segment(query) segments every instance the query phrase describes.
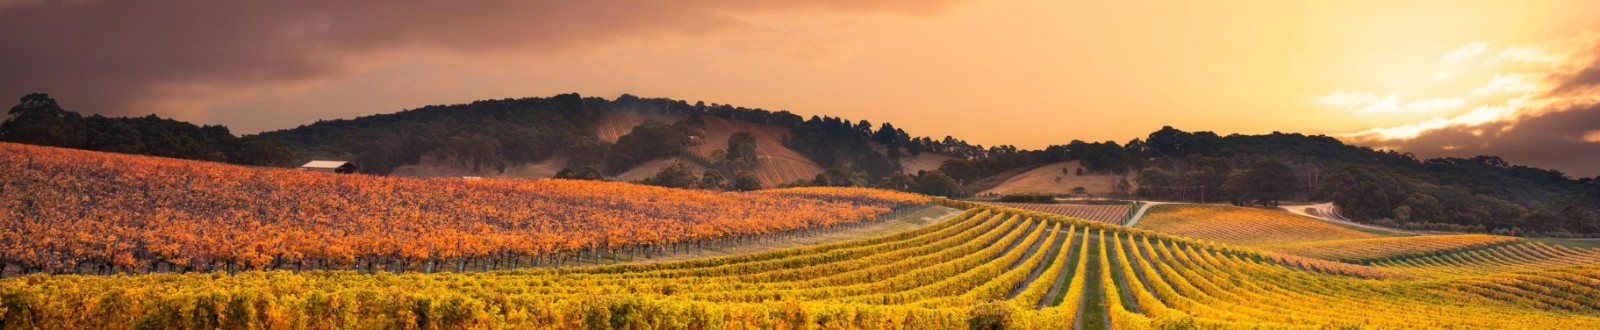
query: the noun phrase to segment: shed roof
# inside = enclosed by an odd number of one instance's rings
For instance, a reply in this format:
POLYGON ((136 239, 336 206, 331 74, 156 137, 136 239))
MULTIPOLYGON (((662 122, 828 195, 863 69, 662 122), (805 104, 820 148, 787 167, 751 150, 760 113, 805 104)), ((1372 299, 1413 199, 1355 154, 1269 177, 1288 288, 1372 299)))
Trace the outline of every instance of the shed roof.
POLYGON ((325 168, 332 169, 341 167, 346 165, 349 163, 346 161, 322 160, 313 160, 301 166, 301 167, 306 168, 325 168))

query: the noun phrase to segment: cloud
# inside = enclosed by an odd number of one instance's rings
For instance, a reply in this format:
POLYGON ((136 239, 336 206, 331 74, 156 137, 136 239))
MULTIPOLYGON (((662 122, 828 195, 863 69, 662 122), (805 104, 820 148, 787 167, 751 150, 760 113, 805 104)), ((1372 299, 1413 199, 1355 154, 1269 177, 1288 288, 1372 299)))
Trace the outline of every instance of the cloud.
POLYGON ((1570 92, 1593 87, 1600 84, 1600 62, 1596 62, 1588 67, 1568 77, 1555 92, 1570 92))
MULTIPOLYGON (((1550 45, 1513 47, 1500 52, 1495 61, 1517 64, 1504 67, 1483 85, 1472 90, 1470 103, 1458 98, 1452 102, 1440 101, 1430 106, 1472 107, 1468 112, 1445 116, 1437 116, 1415 123, 1391 127, 1381 127, 1336 136, 1351 143, 1407 151, 1426 157, 1496 155, 1516 163, 1557 169, 1578 176, 1600 176, 1600 113, 1600 67, 1600 37, 1587 32, 1581 37, 1550 45)), ((1392 96, 1358 106, 1385 108, 1392 96)), ((1362 94, 1339 91, 1353 96, 1362 94)))
POLYGON ((1592 143, 1600 143, 1600 130, 1592 130, 1587 132, 1582 136, 1581 141, 1592 143))
POLYGON ((160 0, 138 1, 112 0, 84 1, 0 0, 0 69, 0 97, 19 97, 28 92, 50 92, 74 110, 119 115, 201 110, 209 105, 242 97, 259 88, 285 88, 353 75, 382 62, 426 52, 443 52, 471 57, 516 52, 554 54, 603 46, 736 33, 762 29, 741 18, 748 15, 845 15, 885 13, 919 15, 937 12, 957 0, 921 1, 715 1, 707 0, 527 1, 493 0, 467 2, 435 0, 405 1, 316 1, 312 0, 248 1, 160 0))
POLYGON ((1532 74, 1518 73, 1520 74, 1497 74, 1491 78, 1487 84, 1474 90, 1475 93, 1483 95, 1508 94, 1523 94, 1533 92, 1542 88, 1536 75, 1532 74))
POLYGON ((1548 52, 1545 48, 1537 46, 1520 46, 1506 49, 1501 51, 1496 58, 1489 60, 1484 63, 1488 64, 1517 63, 1557 63, 1567 59, 1562 56, 1548 52))
POLYGON ((1516 164, 1556 169, 1575 177, 1591 177, 1600 175, 1600 126, 1600 104, 1551 111, 1535 116, 1522 117, 1515 121, 1496 121, 1474 126, 1457 125, 1425 130, 1411 138, 1399 140, 1358 140, 1353 142, 1366 145, 1381 145, 1391 149, 1411 152, 1422 157, 1467 157, 1481 155, 1499 156, 1516 164))
POLYGON ((1320 96, 1316 98, 1316 103, 1323 105, 1336 107, 1353 108, 1360 107, 1378 101, 1379 97, 1377 95, 1369 93, 1348 92, 1342 91, 1337 91, 1320 96))
POLYGON ((1457 61, 1485 53, 1488 48, 1488 44, 1483 42, 1473 42, 1449 53, 1443 58, 1444 61, 1449 62, 1457 61))
POLYGON ((1316 103, 1327 106, 1350 109, 1357 114, 1412 113, 1429 113, 1460 108, 1465 105, 1465 100, 1458 98, 1435 98, 1416 100, 1402 103, 1400 96, 1392 94, 1381 97, 1375 94, 1367 93, 1337 91, 1316 98, 1316 103))
POLYGON ((1369 142, 1385 140, 1401 140, 1414 138, 1429 131, 1453 127, 1472 126, 1481 125, 1511 119, 1516 113, 1512 107, 1506 106, 1480 106, 1467 113, 1450 117, 1435 117, 1418 123, 1386 128, 1376 128, 1354 133, 1339 135, 1360 142, 1369 142))

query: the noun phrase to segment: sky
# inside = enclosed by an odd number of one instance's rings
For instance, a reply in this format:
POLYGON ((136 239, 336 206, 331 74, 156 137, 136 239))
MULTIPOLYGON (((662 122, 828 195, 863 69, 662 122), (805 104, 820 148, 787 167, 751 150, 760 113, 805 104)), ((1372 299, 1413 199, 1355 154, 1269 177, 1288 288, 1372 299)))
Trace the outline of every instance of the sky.
POLYGON ((1498 155, 1514 163, 1558 169, 1575 176, 1600 176, 1600 19, 1600 1, 1099 1, 974 0, 806 1, 617 0, 613 1, 400 1, 0 0, 0 97, 19 98, 32 91, 49 93, 71 111, 119 116, 155 114, 198 123, 227 125, 237 134, 289 128, 323 119, 345 118, 482 99, 546 96, 569 92, 612 98, 624 93, 892 123, 914 135, 953 136, 978 144, 1040 148, 1073 140, 1125 142, 1169 125, 1188 131, 1252 134, 1280 131, 1332 135, 1351 143, 1414 153, 1420 157, 1498 155))

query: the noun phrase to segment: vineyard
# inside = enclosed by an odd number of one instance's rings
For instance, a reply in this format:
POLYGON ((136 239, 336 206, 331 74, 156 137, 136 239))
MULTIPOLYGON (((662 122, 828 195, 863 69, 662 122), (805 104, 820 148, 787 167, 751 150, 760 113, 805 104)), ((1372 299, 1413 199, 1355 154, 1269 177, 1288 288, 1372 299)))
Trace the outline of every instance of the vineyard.
POLYGON ((1303 243, 1276 245, 1275 248, 1298 255, 1349 262, 1359 262, 1388 259, 1398 257, 1441 252, 1479 249, 1502 244, 1517 242, 1516 238, 1504 236, 1466 234, 1458 235, 1416 236, 1342 240, 1314 241, 1303 243))
POLYGON ((1152 206, 1139 221, 1137 227, 1183 236, 1241 245, 1266 246, 1285 244, 1294 244, 1317 241, 1384 238, 1389 236, 1336 225, 1318 220, 1277 211, 1252 208, 1209 205, 1167 204, 1152 206))
POLYGON ((1115 205, 1092 205, 1070 204, 1046 204, 1024 203, 995 203, 985 203, 985 204, 1061 215, 1112 224, 1122 224, 1128 219, 1132 206, 1131 204, 1115 205))
POLYGON ((1558 269, 1575 265, 1600 264, 1600 250, 1581 249, 1535 242, 1518 242, 1489 248, 1474 249, 1430 255, 1422 255, 1375 262, 1373 266, 1392 271, 1431 277, 1451 277, 1478 276, 1499 273, 1509 273, 1521 271, 1558 269))
MULTIPOLYGON (((1318 262, 1272 255, 1247 249, 1050 214, 948 202, 969 209, 954 219, 906 232, 876 238, 754 254, 665 263, 465 273, 362 274, 349 271, 266 272, 89 276, 36 276, 0 280, 0 306, 5 328, 405 328, 511 327, 618 329, 647 328, 857 328, 946 329, 994 326, 1021 328, 1196 328, 1592 328, 1600 326, 1600 317, 1594 316, 1600 268, 1593 264, 1541 269, 1506 265, 1517 272, 1435 281, 1409 280, 1369 267, 1322 268, 1318 262)), ((1533 244, 1526 253, 1550 253, 1533 244)))
POLYGON ((327 174, 0 143, 0 227, 0 273, 86 273, 296 269, 416 270, 421 271, 512 268, 529 265, 559 265, 598 260, 602 255, 670 253, 677 250, 857 224, 885 215, 897 209, 929 203, 928 197, 888 191, 850 188, 795 188, 746 193, 721 193, 591 181, 419 179, 327 174))
POLYGON ((1249 246, 1296 255, 1336 261, 1365 264, 1461 252, 1488 251, 1500 246, 1524 243, 1521 239, 1505 236, 1473 234, 1407 236, 1400 233, 1358 229, 1280 211, 1226 206, 1169 204, 1153 206, 1136 227, 1167 233, 1219 242, 1249 246))

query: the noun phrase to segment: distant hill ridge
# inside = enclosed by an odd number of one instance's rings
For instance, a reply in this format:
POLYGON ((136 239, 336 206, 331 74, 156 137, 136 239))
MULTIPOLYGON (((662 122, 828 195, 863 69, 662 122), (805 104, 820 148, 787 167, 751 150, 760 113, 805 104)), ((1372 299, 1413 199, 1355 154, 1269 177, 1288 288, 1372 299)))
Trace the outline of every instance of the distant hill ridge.
POLYGON ((1019 192, 1070 193, 1080 186, 1093 195, 1173 201, 1229 201, 1239 204, 1274 204, 1281 200, 1333 201, 1347 218, 1399 227, 1511 234, 1590 235, 1600 233, 1600 186, 1594 178, 1572 178, 1558 171, 1515 165, 1494 156, 1418 160, 1410 154, 1349 145, 1331 137, 1288 133, 1222 136, 1209 131, 1189 132, 1167 127, 1126 143, 1073 141, 1032 151, 1007 145, 984 147, 953 138, 915 137, 887 122, 879 124, 828 116, 803 117, 789 112, 626 95, 611 100, 574 94, 429 106, 387 114, 321 121, 288 129, 235 138, 223 126, 201 126, 154 117, 130 118, 85 117, 63 109, 45 94, 30 94, 11 110, 12 117, 0 126, 0 140, 87 149, 282 167, 311 159, 353 160, 369 173, 423 176, 550 176, 623 179, 670 187, 742 190, 791 185, 870 186, 948 196, 1019 192))

